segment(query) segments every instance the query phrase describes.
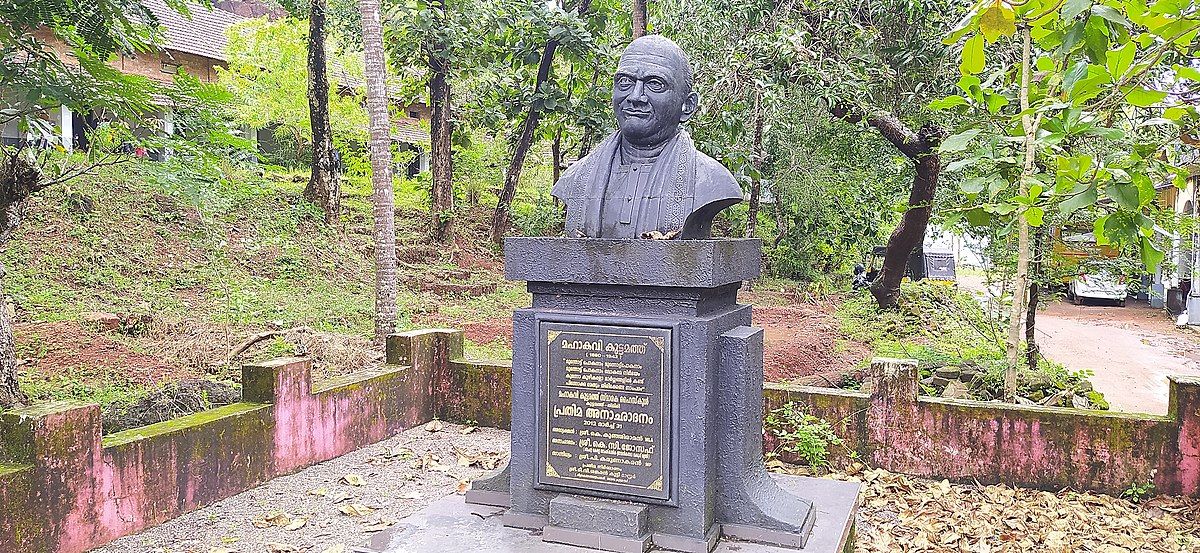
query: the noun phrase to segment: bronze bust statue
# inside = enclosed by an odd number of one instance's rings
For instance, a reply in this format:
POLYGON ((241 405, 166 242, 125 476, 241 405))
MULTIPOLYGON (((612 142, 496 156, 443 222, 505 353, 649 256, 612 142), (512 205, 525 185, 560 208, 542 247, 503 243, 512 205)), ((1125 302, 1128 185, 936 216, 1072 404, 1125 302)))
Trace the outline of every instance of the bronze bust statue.
POLYGON ((649 35, 634 40, 622 54, 614 80, 612 102, 619 128, 595 149, 570 167, 553 187, 552 194, 566 204, 565 236, 597 238, 665 238, 708 239, 716 213, 743 200, 742 190, 729 171, 713 158, 698 151, 688 133, 680 126, 696 112, 699 97, 692 89, 692 70, 681 47, 661 35, 649 35))

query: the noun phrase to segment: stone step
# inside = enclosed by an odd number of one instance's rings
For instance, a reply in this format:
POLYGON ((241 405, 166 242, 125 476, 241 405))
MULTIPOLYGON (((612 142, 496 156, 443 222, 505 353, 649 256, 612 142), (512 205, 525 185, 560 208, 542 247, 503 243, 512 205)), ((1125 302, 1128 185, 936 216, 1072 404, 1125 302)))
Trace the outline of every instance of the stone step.
POLYGON ((543 540, 547 541, 622 553, 642 553, 648 550, 652 543, 647 524, 647 505, 567 495, 560 495, 550 501, 548 525, 543 528, 543 540))

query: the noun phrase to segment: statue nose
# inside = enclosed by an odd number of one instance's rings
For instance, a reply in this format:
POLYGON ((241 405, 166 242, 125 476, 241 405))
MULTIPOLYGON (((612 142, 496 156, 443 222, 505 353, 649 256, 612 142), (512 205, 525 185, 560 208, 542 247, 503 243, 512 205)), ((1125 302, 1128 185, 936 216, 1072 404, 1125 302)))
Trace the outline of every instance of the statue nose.
POLYGON ((630 96, 631 99, 638 102, 647 102, 648 99, 645 93, 645 89, 643 81, 637 80, 635 84, 632 92, 630 96))

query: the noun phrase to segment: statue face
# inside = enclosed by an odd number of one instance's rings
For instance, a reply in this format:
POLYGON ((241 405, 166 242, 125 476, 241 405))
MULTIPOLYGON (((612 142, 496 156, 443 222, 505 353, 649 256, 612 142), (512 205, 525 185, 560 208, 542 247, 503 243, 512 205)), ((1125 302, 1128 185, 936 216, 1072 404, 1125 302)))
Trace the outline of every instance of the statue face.
POLYGON ((660 144, 676 135, 681 122, 686 121, 695 109, 698 97, 689 88, 686 82, 686 67, 677 67, 681 63, 678 59, 641 48, 635 43, 622 55, 614 80, 612 102, 622 136, 634 144, 650 146, 660 144))

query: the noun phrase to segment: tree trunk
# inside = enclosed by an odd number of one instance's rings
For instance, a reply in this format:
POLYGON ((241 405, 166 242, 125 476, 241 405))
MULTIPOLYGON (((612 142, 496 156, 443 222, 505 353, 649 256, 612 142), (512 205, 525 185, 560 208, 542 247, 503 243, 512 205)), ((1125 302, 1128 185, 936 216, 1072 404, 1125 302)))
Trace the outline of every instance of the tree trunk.
POLYGON ((1036 340, 1036 315, 1039 303, 1040 285, 1042 277, 1046 227, 1041 227, 1034 232, 1033 241, 1033 255, 1030 265, 1030 279, 1025 333, 1026 347, 1026 364, 1031 368, 1037 368, 1041 352, 1036 340))
POLYGON ((386 64, 384 56, 380 10, 380 0, 360 0, 359 5, 362 20, 367 102, 369 121, 369 145, 372 176, 376 280, 375 337, 376 344, 382 344, 390 333, 394 331, 396 317, 397 271, 394 213, 394 199, 390 142, 390 124, 386 83, 386 64))
POLYGON ((764 119, 760 104, 760 96, 755 97, 755 120, 753 144, 753 160, 754 168, 757 173, 751 181, 751 187, 747 215, 746 238, 754 238, 757 230, 757 219, 760 208, 761 192, 761 175, 765 171, 762 138, 764 119))
POLYGON ((308 97, 310 121, 313 135, 311 174, 310 179, 304 191, 304 197, 321 208, 327 224, 336 224, 339 218, 341 195, 336 166, 329 112, 329 84, 326 71, 325 36, 326 0, 310 0, 310 25, 307 62, 308 68, 308 97))
MULTIPOLYGON (((1030 227, 1025 215, 1026 209, 1022 206, 1015 214, 1018 231, 1018 254, 1016 271, 1012 288, 1013 292, 1008 333, 1006 343, 1006 357, 1008 365, 1005 372, 1005 400, 1012 401, 1016 398, 1018 374, 1021 363, 1020 348, 1026 305, 1025 296, 1029 289, 1028 278, 1030 255, 1030 227)), ((1018 195, 1028 196, 1028 179, 1034 170, 1036 130, 1041 119, 1035 120, 1028 112, 1030 103, 1029 96, 1031 41, 1029 26, 1021 28, 1022 40, 1020 103, 1022 111, 1022 124, 1024 132, 1024 164, 1018 187, 1018 195)))
POLYGON ((632 35, 634 39, 647 35, 648 18, 647 5, 647 0, 632 0, 631 14, 632 26, 632 35))
POLYGON ((551 147, 553 168, 552 171, 552 184, 557 183, 561 176, 563 162, 562 149, 562 129, 559 129, 556 133, 551 147))
MULTIPOLYGON (((908 209, 889 238, 880 271, 870 289, 880 308, 891 308, 897 305, 900 293, 900 285, 911 253, 923 240, 931 214, 941 168, 941 161, 936 149, 947 133, 941 127, 927 123, 916 134, 891 113, 880 111, 867 116, 867 123, 874 128, 915 164, 915 174, 908 201, 908 209)), ((832 111, 835 116, 856 123, 862 116, 849 112, 845 107, 835 107, 832 111)))
MULTIPOLYGON (((430 71, 431 137, 431 170, 432 174, 431 211, 433 235, 438 242, 447 242, 452 239, 453 183, 452 170, 453 172, 451 139, 452 135, 451 90, 449 79, 449 61, 447 49, 444 43, 435 40, 428 47, 428 59, 430 71)), ((431 6, 445 10, 445 0, 435 0, 431 6)))
POLYGON ((772 243, 772 248, 778 248, 783 239, 786 235, 788 230, 788 222, 786 211, 784 208, 782 191, 776 186, 773 191, 774 209, 774 213, 776 221, 777 233, 772 243))
MULTIPOLYGON (((552 171, 552 185, 558 182, 561 177, 563 162, 562 139, 563 130, 561 128, 556 131, 554 140, 551 148, 553 168, 552 171)), ((552 197, 554 207, 558 209, 560 202, 558 197, 552 197)))
MULTIPOLYGON (((26 402, 27 398, 20 390, 17 380, 17 361, 15 349, 15 340, 12 326, 8 313, 7 302, 0 288, 0 411, 26 402)), ((0 279, 2 279, 4 271, 0 266, 0 279)))
MULTIPOLYGON (((505 176, 505 182, 498 199, 491 225, 491 239, 496 245, 500 244, 509 226, 511 204, 515 196, 516 189, 524 163, 540 121, 541 111, 531 103, 521 131, 513 147, 513 156, 505 176)), ((540 61, 533 91, 541 90, 542 86, 549 78, 556 49, 560 42, 554 38, 547 41, 540 61)), ((589 11, 592 0, 581 0, 577 12, 581 16, 589 11)))
MULTIPOLYGON (((37 166, 29 162, 18 148, 5 152, 0 152, 0 249, 6 245, 23 218, 26 202, 32 195, 49 186, 37 166)), ((17 361, 13 331, 2 286, 0 286, 0 410, 27 401, 17 382, 17 361)), ((5 268, 0 263, 0 284, 5 276, 5 268)))

